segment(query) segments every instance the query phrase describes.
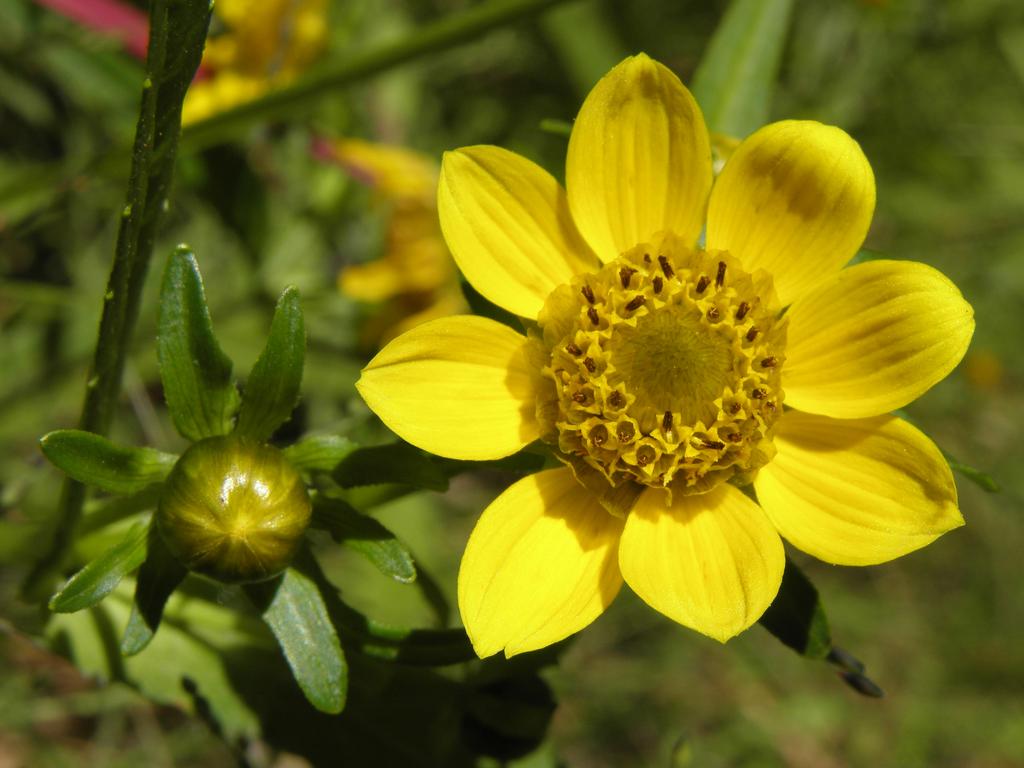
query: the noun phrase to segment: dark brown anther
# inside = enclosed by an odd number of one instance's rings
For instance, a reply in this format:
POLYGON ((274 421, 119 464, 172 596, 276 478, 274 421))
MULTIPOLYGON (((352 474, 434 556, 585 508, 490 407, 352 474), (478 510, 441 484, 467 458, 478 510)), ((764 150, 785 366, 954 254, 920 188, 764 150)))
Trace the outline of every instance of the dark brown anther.
POLYGON ((731 442, 736 443, 742 441, 742 435, 737 432, 726 435, 726 439, 731 442))
POLYGON ((773 412, 776 411, 777 407, 776 403, 773 401, 767 401, 765 404, 765 408, 773 412))
POLYGON ((575 344, 570 342, 565 348, 566 352, 573 356, 577 357, 582 354, 582 350, 575 344))
POLYGON ((708 310, 706 315, 709 321, 713 322, 717 322, 720 318, 720 313, 717 307, 713 306, 708 310))
POLYGON ((726 269, 726 263, 723 261, 719 261, 717 267, 717 272, 715 280, 716 287, 720 288, 723 286, 725 277, 726 269))
POLYGON ((767 391, 762 388, 755 388, 751 393, 751 397, 754 399, 760 400, 764 399, 767 395, 767 391))
POLYGON ((698 295, 703 293, 706 289, 710 283, 710 278, 704 275, 702 275, 699 279, 696 286, 696 292, 698 295))
POLYGON ((735 415, 741 410, 741 405, 737 402, 733 402, 729 407, 730 414, 735 415))
POLYGON ((673 419, 671 411, 665 411, 662 421, 662 429, 667 432, 672 429, 673 419))
POLYGON ((625 310, 631 312, 636 310, 640 308, 645 302, 645 297, 642 295, 637 295, 625 305, 625 310))
POLYGON ((763 359, 760 364, 762 368, 774 368, 777 364, 777 358, 773 356, 770 356, 763 359))
POLYGON ((595 326, 599 325, 600 319, 596 309, 592 306, 588 308, 587 313, 588 317, 593 325, 595 326))
POLYGON ((648 446, 644 446, 639 450, 637 452, 637 462, 642 468, 652 461, 654 457, 654 451, 648 446), (647 450, 643 450, 645 447, 647 450))
POLYGON ((746 335, 746 340, 749 342, 753 342, 759 333, 759 329, 756 327, 751 327, 746 335))
POLYGON ((610 394, 608 398, 608 402, 611 406, 616 408, 620 407, 625 403, 625 399, 621 392, 615 390, 610 394))
POLYGON ((671 279, 675 273, 667 258, 663 255, 659 255, 658 260, 665 277, 671 279))
POLYGON ((700 441, 703 448, 720 450, 726 447, 723 442, 701 438, 700 441))
POLYGON ((576 391, 572 396, 572 400, 579 404, 584 404, 587 400, 586 394, 582 391, 576 391))
POLYGON ((581 292, 589 304, 595 304, 595 296, 592 289, 589 285, 583 285, 581 288, 581 292))
POLYGON ((644 262, 650 264, 652 261, 651 257, 649 253, 644 253, 643 258, 644 262))
POLYGON ((663 288, 663 281, 660 276, 656 276, 652 281, 653 291, 656 294, 660 294, 663 288))
POLYGON ((591 357, 585 358, 583 363, 589 373, 593 374, 596 370, 597 367, 595 362, 591 357))
POLYGON ((635 428, 628 422, 618 424, 616 432, 617 436, 620 443, 628 443, 632 441, 635 436, 635 428))
POLYGON ((745 302, 741 302, 735 314, 735 318, 738 322, 746 316, 750 309, 750 306, 748 302, 744 301, 745 302))
POLYGON ((622 267, 619 271, 619 275, 622 286, 624 289, 629 287, 630 282, 632 275, 636 273, 637 270, 629 267, 622 267))

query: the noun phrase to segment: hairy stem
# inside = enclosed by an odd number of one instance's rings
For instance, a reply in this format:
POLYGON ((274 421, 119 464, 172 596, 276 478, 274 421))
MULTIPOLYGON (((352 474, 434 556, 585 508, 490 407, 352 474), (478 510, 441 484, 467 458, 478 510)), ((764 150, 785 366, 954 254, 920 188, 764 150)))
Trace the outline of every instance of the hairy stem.
MULTIPOLYGON (((104 297, 99 331, 78 427, 102 435, 108 431, 120 392, 122 375, 139 311, 140 298, 154 244, 155 233, 166 203, 179 138, 182 100, 200 62, 210 16, 209 0, 153 0, 150 9, 150 34, 146 71, 134 143, 125 205, 121 213, 110 276, 104 297)), ((85 499, 85 486, 66 479, 60 497, 52 542, 25 582, 26 594, 48 586, 48 578, 60 567, 71 544, 85 499)))

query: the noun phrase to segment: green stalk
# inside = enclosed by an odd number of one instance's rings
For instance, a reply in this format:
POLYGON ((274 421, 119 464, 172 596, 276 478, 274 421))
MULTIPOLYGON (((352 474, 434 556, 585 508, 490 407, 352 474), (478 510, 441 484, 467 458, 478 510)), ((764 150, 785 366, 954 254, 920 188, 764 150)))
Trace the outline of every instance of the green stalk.
POLYGON ((491 0, 460 13, 442 18, 399 40, 316 69, 290 85, 186 127, 183 136, 183 143, 190 149, 208 146, 235 135, 239 130, 254 122, 284 116, 293 117, 297 109, 313 103, 329 93, 425 55, 445 50, 476 39, 492 29, 513 23, 561 3, 566 0, 491 0))
MULTIPOLYGON (((212 9, 208 0, 153 0, 150 9, 150 37, 140 110, 134 142, 125 206, 122 211, 112 266, 105 294, 98 337, 78 427, 88 432, 107 434, 119 395, 123 370, 139 311, 140 298, 154 244, 155 233, 167 199, 179 137, 182 100, 199 64, 212 9)), ((85 501, 85 486, 66 479, 59 500, 53 540, 26 580, 25 593, 48 587, 47 580, 63 564, 85 501)))

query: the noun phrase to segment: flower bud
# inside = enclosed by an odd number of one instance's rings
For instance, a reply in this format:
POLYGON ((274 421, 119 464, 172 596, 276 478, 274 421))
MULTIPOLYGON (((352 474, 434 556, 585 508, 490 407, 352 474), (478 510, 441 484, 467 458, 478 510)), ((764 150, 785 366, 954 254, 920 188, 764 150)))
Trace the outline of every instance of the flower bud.
POLYGON ((278 449, 266 444, 232 436, 205 439, 192 445, 179 459, 167 479, 156 516, 157 527, 169 549, 180 562, 191 570, 228 583, 254 582, 270 578, 285 570, 295 554, 311 517, 311 503, 301 477, 278 449))

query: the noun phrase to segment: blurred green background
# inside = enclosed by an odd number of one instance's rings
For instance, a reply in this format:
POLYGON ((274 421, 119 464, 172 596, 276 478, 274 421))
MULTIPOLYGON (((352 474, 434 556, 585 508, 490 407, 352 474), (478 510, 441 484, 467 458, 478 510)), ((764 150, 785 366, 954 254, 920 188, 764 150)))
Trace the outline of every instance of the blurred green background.
MULTIPOLYGON (((992 495, 958 475, 965 526, 909 557, 875 569, 837 568, 796 556, 823 596, 836 642, 860 658, 887 695, 878 701, 856 695, 824 664, 802 660, 757 626, 724 646, 679 628, 624 592, 607 614, 581 635, 545 675, 559 700, 546 743, 517 766, 1024 766, 1024 602, 1021 598, 1024 375, 1024 8, 1019 0, 796 0, 770 114, 839 124, 861 143, 877 174, 878 206, 867 249, 934 265, 955 281, 976 310, 977 329, 970 353, 954 374, 906 410, 952 457, 993 474, 1003 491, 992 495)), ((113 435, 126 442, 181 449, 161 403, 154 345, 157 279, 172 245, 186 240, 199 255, 217 332, 239 371, 247 371, 261 349, 276 295, 289 282, 301 289, 310 334, 303 403, 288 430, 290 440, 305 430, 383 438, 352 386, 375 341, 365 330, 379 322, 380 307, 342 295, 337 286, 340 269, 381 255, 396 207, 310 148, 315 139, 353 137, 409 146, 436 160, 444 149, 493 142, 527 155, 561 177, 566 138, 540 126, 543 120, 571 121, 592 83, 626 54, 645 50, 689 82, 728 3, 578 0, 334 92, 282 120, 246 125, 215 145, 182 147, 169 213, 163 221, 113 435)), ((60 478, 37 451, 39 435, 76 422, 124 193, 127 164, 111 149, 129 145, 143 69, 118 43, 26 0, 3 0, 0 11, 0 605, 0 766, 222 765, 243 756, 251 765, 302 766, 303 761, 259 740, 230 751, 200 720, 145 700, 123 684, 98 688, 36 643, 47 617, 17 596, 20 579, 49 534, 60 478)), ((511 477, 491 473, 460 477, 446 494, 420 493, 374 508, 453 597, 458 558, 476 515, 511 477)), ((342 59, 474 5, 463 0, 348 0, 329 4, 324 60, 342 59)), ((428 625, 432 616, 416 591, 386 581, 362 561, 325 545, 325 556, 351 602, 377 618, 409 625, 428 625)))

